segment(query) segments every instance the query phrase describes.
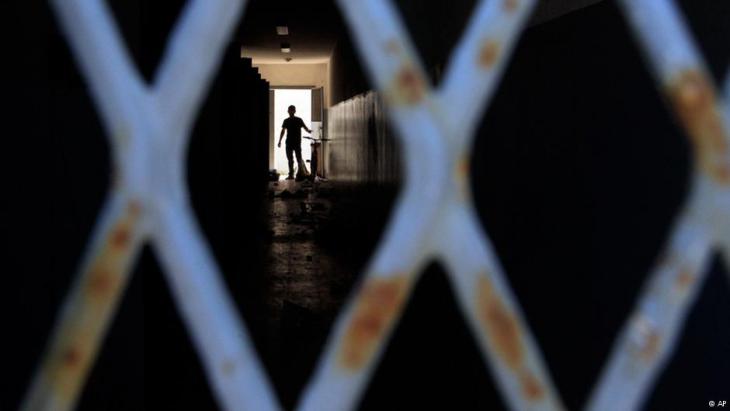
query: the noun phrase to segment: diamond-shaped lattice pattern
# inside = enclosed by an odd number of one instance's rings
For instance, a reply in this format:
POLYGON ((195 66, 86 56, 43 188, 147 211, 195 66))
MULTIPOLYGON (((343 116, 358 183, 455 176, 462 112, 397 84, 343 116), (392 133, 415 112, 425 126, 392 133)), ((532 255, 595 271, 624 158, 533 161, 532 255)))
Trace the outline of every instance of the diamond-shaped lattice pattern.
MULTIPOLYGON (((424 264, 434 257, 445 263, 463 313, 508 405, 515 410, 558 410, 564 408, 517 301, 510 290, 490 242, 480 227, 469 194, 467 153, 475 127, 496 89, 513 47, 536 0, 480 0, 440 87, 432 90, 393 6, 387 0, 339 1, 373 82, 384 96, 400 138, 411 148, 405 152, 405 183, 393 217, 357 291, 340 316, 298 410, 354 410, 424 264), (417 167, 423 160, 431 165, 425 172, 417 167)), ((67 410, 73 407, 142 244, 149 241, 158 254, 216 397, 223 408, 234 410, 280 410, 280 406, 224 286, 217 267, 193 218, 184 181, 183 157, 192 121, 226 41, 246 3, 242 0, 189 0, 152 84, 145 84, 131 62, 102 0, 53 0, 56 13, 89 82, 112 144, 117 178, 75 284, 60 317, 49 348, 24 403, 25 409, 67 410)), ((730 259, 730 86, 719 96, 672 0, 623 0, 618 1, 645 51, 658 83, 691 140, 696 158, 691 195, 677 218, 662 257, 650 275, 586 406, 592 410, 637 410, 673 351, 686 314, 698 293, 713 246, 730 259)))

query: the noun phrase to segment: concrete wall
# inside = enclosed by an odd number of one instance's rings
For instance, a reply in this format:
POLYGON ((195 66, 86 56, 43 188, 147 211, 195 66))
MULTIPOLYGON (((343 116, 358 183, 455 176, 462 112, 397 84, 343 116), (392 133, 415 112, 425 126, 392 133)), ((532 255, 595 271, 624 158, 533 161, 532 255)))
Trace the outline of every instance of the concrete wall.
MULTIPOLYGON (((387 116, 375 118, 369 104, 362 104, 366 101, 375 101, 374 97, 367 94, 371 88, 358 52, 354 47, 349 32, 343 31, 330 59, 330 72, 333 107, 328 111, 330 147, 326 153, 328 160, 328 172, 331 177, 370 183, 397 183, 399 166, 396 162, 400 155, 371 155, 367 153, 390 153, 399 150, 391 132, 384 132, 376 137, 370 135, 370 129, 362 124, 379 124, 383 130, 387 130, 387 116), (382 164, 383 161, 394 161, 394 164, 382 164), (379 163, 368 163, 375 160, 379 163)), ((473 1, 453 2, 424 2, 417 0, 400 0, 396 2, 415 42, 422 61, 434 84, 438 81, 449 53, 466 24, 473 1)))
MULTIPOLYGON (((387 118, 378 119, 366 118, 371 112, 360 112, 362 98, 368 99, 366 94, 371 89, 358 54, 346 29, 335 47, 329 64, 332 108, 329 112, 330 132, 329 138, 333 139, 326 154, 331 163, 326 162, 330 177, 366 182, 397 182, 398 165, 367 164, 366 152, 387 152, 397 147, 390 133, 375 139, 368 135, 368 128, 361 125, 370 121, 387 123, 387 118), (384 175, 382 170, 389 170, 384 175)), ((471 0, 458 2, 433 2, 427 3, 417 0, 400 0, 396 3, 414 41, 422 62, 434 85, 439 83, 451 51, 460 37, 475 3, 471 0)), ((598 0, 553 0, 540 3, 533 17, 533 24, 546 21, 560 15, 598 2, 598 0)), ((399 159, 396 154, 387 159, 399 159)), ((379 162, 386 156, 379 156, 379 162)))
POLYGON ((370 89, 369 83, 365 76, 359 57, 349 36, 349 33, 343 31, 338 42, 335 47, 331 56, 329 66, 330 89, 331 91, 330 106, 337 104, 357 95, 365 92, 370 89))
POLYGON ((382 184, 387 183, 393 184, 398 181, 400 164, 396 142, 388 125, 384 107, 382 101, 375 92, 367 92, 342 102, 330 108, 328 118, 328 141, 325 153, 325 165, 329 178, 342 181, 369 182, 382 184))
POLYGON ((326 105, 330 106, 330 87, 329 68, 327 63, 320 64, 255 64, 254 66, 259 69, 261 76, 269 82, 272 87, 293 86, 303 86, 324 87, 324 100, 326 105))

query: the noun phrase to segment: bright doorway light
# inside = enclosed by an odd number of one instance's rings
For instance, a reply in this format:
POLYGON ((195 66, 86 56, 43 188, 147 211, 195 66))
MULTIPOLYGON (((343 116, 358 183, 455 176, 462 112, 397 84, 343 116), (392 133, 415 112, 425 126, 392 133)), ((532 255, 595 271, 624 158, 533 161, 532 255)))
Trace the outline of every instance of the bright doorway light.
MULTIPOLYGON (((275 139, 274 144, 278 142, 282 124, 285 119, 288 118, 288 107, 293 104, 296 108, 295 116, 302 118, 307 127, 311 129, 311 90, 307 89, 274 89, 274 109, 275 113, 274 118, 275 139)), ((284 179, 288 173, 288 161, 286 155, 285 148, 286 134, 280 148, 274 146, 274 167, 284 179)), ((310 140, 302 138, 302 156, 309 171, 310 165, 306 161, 310 159, 311 153, 310 140)), ((296 156, 293 154, 295 174, 297 167, 296 156)), ((302 136, 311 136, 303 128, 302 131, 302 136)))

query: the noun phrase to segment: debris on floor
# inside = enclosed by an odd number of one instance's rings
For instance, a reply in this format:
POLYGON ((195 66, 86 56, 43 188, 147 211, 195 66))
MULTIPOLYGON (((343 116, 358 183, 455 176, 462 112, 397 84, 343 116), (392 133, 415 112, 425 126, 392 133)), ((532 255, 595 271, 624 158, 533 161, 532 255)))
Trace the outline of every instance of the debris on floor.
POLYGON ((387 191, 365 192, 342 183, 318 180, 303 182, 286 180, 270 183, 267 203, 268 230, 264 238, 268 245, 263 284, 263 297, 265 305, 267 357, 271 364, 273 377, 283 393, 293 402, 309 376, 337 314, 341 309, 367 259, 372 253, 385 221, 393 197, 387 191))

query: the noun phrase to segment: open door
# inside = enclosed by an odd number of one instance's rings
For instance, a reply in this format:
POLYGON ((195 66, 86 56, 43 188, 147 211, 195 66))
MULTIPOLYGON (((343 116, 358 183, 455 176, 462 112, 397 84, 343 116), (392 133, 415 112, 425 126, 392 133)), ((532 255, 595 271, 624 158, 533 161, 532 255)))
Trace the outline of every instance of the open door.
POLYGON ((312 89, 311 96, 311 121, 321 123, 323 118, 324 100, 323 102, 324 95, 322 87, 312 89))
MULTIPOLYGON (((312 137, 316 139, 320 139, 324 138, 324 96, 323 87, 312 89, 311 96, 311 119, 312 137)), ((316 150, 316 170, 310 170, 310 172, 315 173, 320 177, 325 177, 324 166, 324 152, 326 144, 325 140, 314 144, 312 148, 316 150)))
MULTIPOLYGON (((288 160, 286 154, 286 140, 282 141, 281 147, 278 146, 279 138, 283 121, 289 117, 288 108, 291 104, 296 107, 296 116, 301 118, 309 128, 312 117, 311 97, 312 91, 312 87, 274 87, 273 107, 271 111, 273 114, 273 128, 271 140, 271 145, 273 152, 273 168, 281 175, 285 176, 289 173, 288 164, 288 160)), ((310 167, 306 163, 311 157, 311 149, 310 140, 304 139, 301 142, 301 154, 304 161, 302 165, 309 169, 310 167)), ((298 162, 294 159, 292 173, 298 173, 298 162)), ((302 129, 302 136, 306 137, 310 136, 302 129)), ((313 124, 311 128, 316 129, 313 124)))

